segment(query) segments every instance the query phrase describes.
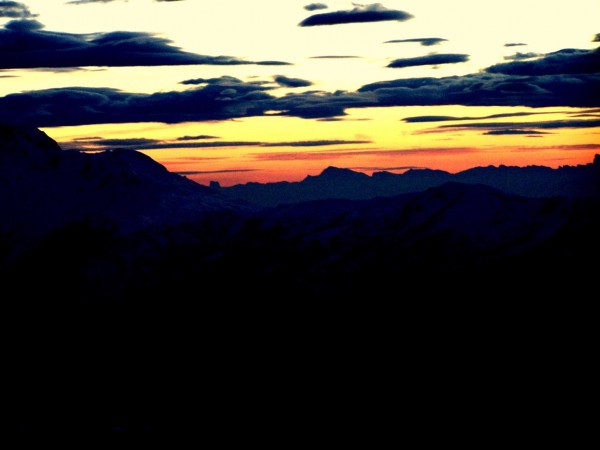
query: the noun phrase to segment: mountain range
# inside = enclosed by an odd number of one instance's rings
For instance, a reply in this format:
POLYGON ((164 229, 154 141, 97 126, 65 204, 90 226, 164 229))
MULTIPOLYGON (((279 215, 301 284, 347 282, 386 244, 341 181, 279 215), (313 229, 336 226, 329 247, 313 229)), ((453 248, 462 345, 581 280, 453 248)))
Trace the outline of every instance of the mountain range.
MULTIPOLYGON (((194 428, 188 412, 174 410, 174 398, 194 398, 211 408, 209 418, 228 412, 228 403, 243 397, 245 418, 253 414, 252 405, 265 400, 251 385, 264 383, 251 369, 272 357, 291 368, 290 345, 323 333, 319 320, 347 340, 360 329, 379 336, 418 321, 426 330, 434 323, 442 328, 452 315, 472 314, 488 304, 485 315, 477 318, 483 324, 507 307, 512 315, 548 309, 550 294, 562 293, 565 302, 586 298, 596 289, 598 251, 600 247, 600 155, 589 164, 573 167, 480 167, 455 174, 428 170, 412 170, 400 175, 383 172, 371 176, 333 167, 297 183, 246 184, 227 188, 205 187, 167 170, 147 156, 127 149, 91 154, 63 150, 40 129, 2 125, 0 129, 0 269, 4 311, 11 320, 10 384, 19 395, 12 404, 12 428, 44 432, 69 429, 101 430, 194 428), (211 393, 211 385, 227 385, 226 389, 211 393), (69 407, 58 412, 55 405, 68 403, 69 407)), ((310 383, 288 402, 310 397, 310 383)), ((336 401, 348 402, 341 390, 336 401)), ((286 383, 284 376, 269 383, 286 383)), ((359 339, 350 347, 361 348, 359 339)))
POLYGON ((593 164, 575 167, 566 165, 556 169, 543 166, 518 167, 514 166, 499 166, 477 167, 456 173, 427 169, 411 169, 402 174, 381 171, 369 176, 363 173, 341 168, 327 167, 319 176, 308 176, 300 182, 258 183, 238 184, 221 190, 232 198, 245 200, 263 206, 275 206, 288 203, 335 198, 358 200, 370 199, 381 196, 388 197, 411 192, 418 192, 450 182, 469 184, 484 184, 508 193, 528 197, 545 197, 560 196, 573 198, 578 197, 597 197, 600 193, 600 186, 598 182, 598 165, 600 165, 600 155, 596 155, 593 164))

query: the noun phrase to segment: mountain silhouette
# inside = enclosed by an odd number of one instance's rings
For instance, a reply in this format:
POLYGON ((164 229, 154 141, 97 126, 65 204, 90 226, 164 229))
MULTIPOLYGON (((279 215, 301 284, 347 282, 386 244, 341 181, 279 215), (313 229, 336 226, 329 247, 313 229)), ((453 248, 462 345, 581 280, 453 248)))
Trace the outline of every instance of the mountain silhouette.
POLYGON ((389 172, 374 172, 372 176, 346 169, 328 167, 319 176, 309 176, 300 182, 266 183, 248 183, 221 188, 223 192, 232 198, 245 200, 261 206, 276 206, 282 204, 333 198, 361 200, 384 196, 392 196, 410 192, 417 192, 449 182, 455 182, 473 184, 485 184, 513 194, 531 197, 548 197, 555 196, 578 197, 596 197, 600 195, 600 186, 598 182, 600 170, 600 156, 596 156, 592 164, 577 166, 564 166, 557 169, 541 166, 514 167, 508 166, 499 166, 477 167, 454 174, 439 170, 421 169, 411 169, 402 174, 396 174, 389 172))
MULTIPOLYGON (((440 274, 459 270, 485 270, 487 264, 500 264, 506 271, 523 254, 539 256, 543 248, 563 245, 564 260, 555 261, 557 268, 574 261, 586 239, 595 239, 600 171, 600 156, 588 165, 555 169, 544 167, 480 167, 454 174, 430 170, 411 170, 401 175, 381 172, 370 175, 330 166, 317 176, 310 176, 298 183, 245 184, 227 188, 209 188, 172 173, 143 154, 125 149, 92 154, 64 150, 38 129, 2 126, 0 130, 0 265, 6 273, 19 272, 23 278, 47 265, 54 254, 72 255, 64 262, 78 281, 70 287, 73 301, 125 298, 132 292, 137 296, 166 289, 184 292, 192 279, 208 283, 232 273, 244 283, 223 286, 224 291, 245 286, 274 293, 285 284, 305 293, 352 291, 356 278, 349 273, 375 274, 378 260, 389 259, 392 268, 419 272, 421 266, 440 274), (338 272, 346 281, 336 284, 330 274, 338 272)), ((45 267, 48 287, 56 284, 57 274, 45 267)))
MULTIPOLYGON (((314 409, 324 382, 299 367, 318 356, 320 366, 332 368, 341 352, 354 362, 367 335, 376 337, 362 355, 387 361, 402 329, 406 339, 425 341, 435 327, 453 333, 460 325, 459 316, 473 316, 483 329, 505 309, 512 316, 539 317, 559 291, 565 295, 563 303, 586 297, 597 288, 597 261, 600 244, 599 156, 589 165, 559 168, 477 168, 454 175, 442 171, 416 170, 399 175, 382 172, 372 175, 331 167, 298 183, 247 184, 228 188, 208 188, 171 173, 148 157, 134 151, 116 150, 91 155, 63 150, 45 134, 34 128, 0 126, 0 284, 3 288, 3 311, 10 320, 11 340, 5 362, 9 368, 7 386, 18 395, 6 402, 11 429, 46 434, 138 432, 197 433, 198 424, 225 434, 230 428, 233 404, 241 433, 252 433, 259 404, 280 412, 282 402, 314 409), (319 341, 306 360, 298 360, 309 338, 319 341), (300 373, 307 379, 298 385, 282 372, 300 373), (275 363, 275 373, 262 371, 275 363), (328 329, 336 339, 326 339, 328 329), (336 342, 320 350, 324 342, 336 342)), ((326 395, 349 420, 365 406, 342 388, 326 395)), ((268 428, 289 426, 289 418, 270 416, 268 428)), ((313 412, 327 424, 331 410, 313 412)))
POLYGON ((120 235, 126 235, 139 230, 196 220, 208 212, 236 209, 243 212, 244 206, 241 202, 227 199, 217 191, 205 187, 172 173, 142 153, 118 149, 97 154, 62 151, 56 143, 39 130, 33 128, 0 126, 0 209, 3 215, 0 225, 0 233, 5 237, 4 248, 13 241, 25 244, 68 226, 86 224, 91 227, 109 229, 120 235))

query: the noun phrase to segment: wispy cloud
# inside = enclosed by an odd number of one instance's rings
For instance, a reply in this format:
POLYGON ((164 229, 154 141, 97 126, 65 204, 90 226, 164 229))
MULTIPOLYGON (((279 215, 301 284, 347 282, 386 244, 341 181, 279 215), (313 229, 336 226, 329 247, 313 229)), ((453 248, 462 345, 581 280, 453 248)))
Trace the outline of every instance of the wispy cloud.
POLYGON ((518 52, 512 55, 506 56, 505 55, 504 59, 510 61, 516 61, 535 58, 536 57, 542 56, 541 54, 532 52, 522 53, 523 52, 518 52))
MULTIPOLYGON (((209 142, 193 137, 186 136, 182 138, 177 138, 173 141, 142 138, 106 139, 96 137, 80 138, 72 141, 60 142, 61 147, 66 150, 73 150, 94 152, 119 148, 134 150, 155 150, 178 149, 197 149, 251 147, 322 147, 340 145, 368 144, 372 141, 364 140, 341 140, 337 139, 325 140, 290 141, 272 142, 250 141, 211 141, 209 142)), ((210 139, 213 137, 207 136, 201 139, 210 139)))
POLYGON ((432 46, 437 45, 443 42, 447 41, 447 39, 434 37, 432 38, 414 38, 408 39, 388 40, 383 43, 418 43, 424 46, 432 46))
POLYGON ((27 5, 21 2, 13 1, 0 1, 0 18, 6 18, 25 19, 35 17, 36 15, 31 13, 27 5))
POLYGON ((303 20, 298 26, 304 27, 328 25, 389 21, 405 21, 414 17, 410 14, 404 11, 388 9, 380 4, 373 4, 369 5, 360 5, 351 10, 345 10, 315 14, 303 20))
POLYGON ((315 141, 294 141, 286 142, 264 143, 261 145, 264 147, 282 147, 286 146, 293 147, 305 147, 328 146, 337 145, 364 144, 368 144, 372 141, 364 140, 317 140, 315 141))
POLYGON ((451 121, 462 121, 483 120, 514 117, 522 117, 545 114, 553 114, 556 112, 519 112, 517 113, 505 113, 482 116, 464 116, 460 117, 454 116, 415 116, 403 118, 402 121, 409 123, 436 122, 451 121))
POLYGON ((346 158, 356 157, 365 155, 386 157, 395 156, 421 155, 425 156, 446 155, 454 155, 475 152, 479 149, 468 147, 428 147, 426 148, 416 148, 396 150, 388 150, 372 149, 348 151, 346 150, 313 151, 293 152, 277 152, 255 153, 251 155, 258 160, 276 160, 280 161, 291 160, 320 160, 346 158))
POLYGON ((596 120, 563 120, 549 121, 527 122, 489 122, 469 123, 453 125, 442 125, 435 128, 418 132, 426 134, 429 133, 455 131, 479 129, 480 130, 496 131, 490 134, 516 134, 521 130, 526 130, 528 134, 534 134, 531 130, 575 129, 588 128, 596 128, 600 127, 600 119, 596 120), (504 133, 509 129, 510 133, 504 133))

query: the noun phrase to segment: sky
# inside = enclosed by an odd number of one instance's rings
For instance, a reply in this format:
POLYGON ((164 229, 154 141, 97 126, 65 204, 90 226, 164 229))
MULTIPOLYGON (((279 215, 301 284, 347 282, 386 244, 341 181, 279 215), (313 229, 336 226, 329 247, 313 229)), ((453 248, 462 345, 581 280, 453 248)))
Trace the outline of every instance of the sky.
POLYGON ((171 170, 203 184, 218 180, 223 186, 249 182, 297 181, 333 165, 369 173, 386 170, 397 173, 413 168, 439 169, 454 172, 484 165, 543 165, 553 167, 590 163, 600 150, 600 1, 596 0, 450 0, 390 0, 379 4, 342 1, 258 0, 42 0, 0 1, 0 122, 38 126, 68 151, 95 152, 119 147, 143 152, 171 170))

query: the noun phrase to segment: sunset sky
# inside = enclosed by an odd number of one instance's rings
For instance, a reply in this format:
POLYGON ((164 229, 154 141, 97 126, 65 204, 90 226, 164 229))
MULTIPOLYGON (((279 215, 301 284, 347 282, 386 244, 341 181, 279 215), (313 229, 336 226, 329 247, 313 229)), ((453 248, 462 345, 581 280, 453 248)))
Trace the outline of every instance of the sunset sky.
POLYGON ((335 0, 312 3, 300 0, 44 0, 0 1, 0 121, 38 126, 67 150, 93 151, 120 148, 142 151, 166 167, 206 185, 213 179, 227 185, 252 181, 292 181, 320 173, 328 165, 370 172, 383 170, 400 172, 413 167, 457 171, 480 165, 545 165, 553 167, 590 163, 600 147, 600 1, 596 0, 389 0, 382 3, 357 3, 335 0))

